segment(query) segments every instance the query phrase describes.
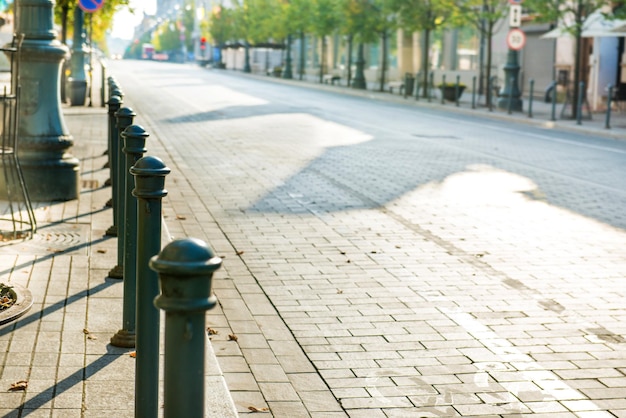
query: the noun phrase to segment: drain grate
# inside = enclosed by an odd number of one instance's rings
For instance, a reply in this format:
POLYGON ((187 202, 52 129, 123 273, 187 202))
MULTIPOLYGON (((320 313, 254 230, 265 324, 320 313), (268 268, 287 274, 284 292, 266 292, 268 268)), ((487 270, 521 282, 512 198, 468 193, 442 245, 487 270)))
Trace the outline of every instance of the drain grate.
POLYGON ((0 246, 0 253, 16 253, 14 252, 42 255, 58 253, 69 253, 83 255, 88 255, 88 242, 90 227, 86 224, 62 224, 40 228, 35 235, 31 239, 23 241, 9 241, 0 246))

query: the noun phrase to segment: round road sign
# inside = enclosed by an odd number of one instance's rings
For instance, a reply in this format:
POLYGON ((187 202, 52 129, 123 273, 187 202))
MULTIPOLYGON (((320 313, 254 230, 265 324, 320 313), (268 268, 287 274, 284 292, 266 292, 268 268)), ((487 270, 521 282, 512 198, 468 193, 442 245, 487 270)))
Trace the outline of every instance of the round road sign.
POLYGON ((85 12, 90 13, 92 13, 102 8, 103 4, 104 4, 104 0, 79 0, 78 4, 81 9, 85 12))
POLYGON ((506 38, 508 47, 513 50, 520 51, 524 46, 526 41, 526 37, 525 33, 521 30, 516 28, 517 29, 511 29, 508 33, 506 38))

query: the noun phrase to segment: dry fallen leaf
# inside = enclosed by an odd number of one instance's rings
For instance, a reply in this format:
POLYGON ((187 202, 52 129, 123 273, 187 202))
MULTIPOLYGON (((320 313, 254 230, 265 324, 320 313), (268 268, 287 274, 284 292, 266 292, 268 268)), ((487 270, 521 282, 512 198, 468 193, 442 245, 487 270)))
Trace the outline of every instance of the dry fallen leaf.
POLYGON ((233 334, 229 334, 228 337, 230 341, 237 341, 238 339, 238 337, 237 336, 233 334))
POLYGON ((23 391, 27 389, 28 385, 28 381, 24 380, 21 380, 14 383, 12 383, 9 389, 9 391, 23 391))
POLYGON ((270 410, 267 408, 258 408, 253 406, 249 406, 248 409, 249 410, 252 412, 258 412, 262 413, 267 412, 270 410))
POLYGON ((239 255, 245 254, 244 253, 244 251, 237 251, 236 254, 239 255))
POLYGON ((107 252, 107 250, 105 249, 98 249, 97 252, 103 254, 107 252))
POLYGON ((129 353, 129 356, 133 358, 136 358, 136 351, 133 351, 129 353))
POLYGON ((218 334, 218 331, 209 327, 208 329, 207 327, 207 331, 209 335, 214 335, 218 334))
POLYGON ((343 290, 339 289, 337 289, 337 294, 343 294, 343 290))
POLYGON ((182 215, 177 215, 176 218, 178 220, 186 220, 186 217, 182 215))

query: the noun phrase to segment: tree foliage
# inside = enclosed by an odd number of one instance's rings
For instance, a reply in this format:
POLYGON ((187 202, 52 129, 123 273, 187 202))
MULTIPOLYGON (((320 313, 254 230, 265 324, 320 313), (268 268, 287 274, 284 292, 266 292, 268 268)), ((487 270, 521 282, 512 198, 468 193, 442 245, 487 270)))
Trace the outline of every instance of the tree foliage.
MULTIPOLYGON (((85 13, 85 24, 90 26, 93 29, 92 40, 104 50, 105 46, 106 33, 111 29, 113 22, 113 17, 116 12, 124 8, 129 8, 129 0, 106 0, 100 10, 92 13, 85 13)), ((55 15, 55 22, 60 25, 63 25, 64 21, 70 37, 73 30, 73 9, 78 6, 78 0, 58 0, 55 5, 54 11, 55 15)))

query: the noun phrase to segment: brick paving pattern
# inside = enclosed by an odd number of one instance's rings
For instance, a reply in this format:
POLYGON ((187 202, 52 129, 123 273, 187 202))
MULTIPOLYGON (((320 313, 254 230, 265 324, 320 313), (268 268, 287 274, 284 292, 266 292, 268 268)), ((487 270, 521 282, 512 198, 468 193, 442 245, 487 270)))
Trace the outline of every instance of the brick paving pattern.
MULTIPOLYGON (((146 147, 173 169, 165 183, 170 195, 164 200, 165 239, 191 236, 205 240, 225 261, 213 284, 219 305, 207 314, 211 342, 207 380, 215 398, 208 400, 210 416, 233 416, 231 397, 239 415, 263 413, 275 417, 626 417, 625 289, 622 283, 626 271, 623 175, 625 147, 610 140, 588 144, 589 156, 562 145, 572 133, 544 142, 538 129, 517 117, 533 144, 516 140, 506 119, 496 131, 508 140, 507 145, 494 148, 481 125, 459 112, 460 133, 450 134, 450 121, 423 107, 410 129, 397 112, 415 112, 395 98, 367 93, 387 102, 374 111, 394 123, 378 127, 375 117, 350 122, 340 108, 349 100, 334 96, 322 105, 293 95, 289 84, 257 84, 253 79, 181 65, 115 62, 111 68, 126 92, 126 102, 139 114, 136 120, 151 134, 146 147)), ((121 282, 105 277, 116 261, 116 240, 102 237, 112 222, 110 209, 103 208, 111 189, 101 187, 108 175, 102 154, 106 128, 103 108, 65 108, 66 120, 76 142, 71 152, 81 159, 83 189, 79 201, 37 205, 40 232, 34 240, 0 247, 4 280, 25 285, 34 293, 36 306, 17 323, 0 328, 0 343, 5 347, 0 380, 0 412, 5 416, 88 417, 133 416, 134 358, 107 343, 121 325, 121 282), (30 382, 26 392, 4 392, 15 380, 30 382)), ((374 105, 354 100, 354 114, 374 105)))

